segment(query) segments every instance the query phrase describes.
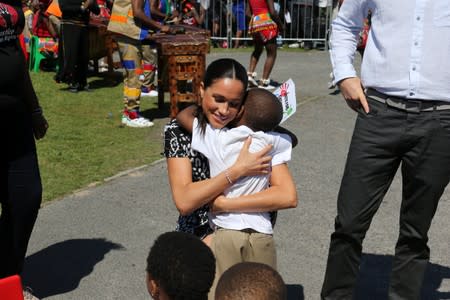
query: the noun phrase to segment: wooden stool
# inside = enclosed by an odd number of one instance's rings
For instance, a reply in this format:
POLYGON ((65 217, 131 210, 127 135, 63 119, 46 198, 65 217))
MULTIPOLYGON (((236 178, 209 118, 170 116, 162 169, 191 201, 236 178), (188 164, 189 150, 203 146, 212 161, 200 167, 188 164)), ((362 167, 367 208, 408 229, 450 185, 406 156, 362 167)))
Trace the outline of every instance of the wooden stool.
POLYGON ((164 105, 164 89, 170 92, 170 117, 174 119, 179 109, 178 104, 182 102, 197 103, 200 99, 200 84, 203 79, 205 68, 205 56, 209 51, 209 34, 197 31, 195 34, 190 34, 186 30, 186 34, 174 35, 162 35, 156 38, 158 54, 158 106, 161 110, 164 105))

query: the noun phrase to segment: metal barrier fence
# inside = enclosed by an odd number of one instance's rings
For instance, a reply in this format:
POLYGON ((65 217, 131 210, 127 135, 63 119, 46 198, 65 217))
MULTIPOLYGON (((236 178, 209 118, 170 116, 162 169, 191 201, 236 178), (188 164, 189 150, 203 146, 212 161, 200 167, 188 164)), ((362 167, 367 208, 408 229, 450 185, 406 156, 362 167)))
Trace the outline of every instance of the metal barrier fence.
MULTIPOLYGON (((286 1, 275 1, 275 8, 278 12, 283 23, 284 27, 277 40, 279 44, 287 44, 293 47, 300 47, 309 48, 322 47, 326 48, 333 7, 337 6, 337 0, 288 0, 286 1)), ((248 1, 242 0, 223 0, 221 1, 210 1, 205 18, 204 27, 211 30, 211 35, 214 45, 226 48, 238 47, 252 40, 248 33, 249 18, 246 13, 248 1)))

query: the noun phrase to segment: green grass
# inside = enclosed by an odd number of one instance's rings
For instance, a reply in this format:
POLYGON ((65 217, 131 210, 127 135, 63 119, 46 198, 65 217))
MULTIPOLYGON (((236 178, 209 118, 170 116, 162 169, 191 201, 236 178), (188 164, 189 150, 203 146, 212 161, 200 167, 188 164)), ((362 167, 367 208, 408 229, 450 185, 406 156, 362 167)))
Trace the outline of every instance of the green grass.
POLYGON ((157 99, 145 97, 141 101, 141 110, 144 116, 154 120, 155 126, 148 128, 129 128, 121 126, 120 121, 122 106, 122 87, 120 74, 116 74, 115 79, 107 79, 99 77, 90 77, 89 81, 92 88, 90 92, 72 93, 66 90, 66 84, 56 84, 52 78, 55 73, 49 72, 31 73, 32 81, 50 126, 45 138, 37 142, 39 161, 44 191, 43 200, 47 201, 62 197, 75 190, 85 187, 94 182, 100 182, 104 179, 124 170, 150 163, 161 158, 162 146, 162 128, 168 120, 168 105, 161 111, 157 109, 157 99))

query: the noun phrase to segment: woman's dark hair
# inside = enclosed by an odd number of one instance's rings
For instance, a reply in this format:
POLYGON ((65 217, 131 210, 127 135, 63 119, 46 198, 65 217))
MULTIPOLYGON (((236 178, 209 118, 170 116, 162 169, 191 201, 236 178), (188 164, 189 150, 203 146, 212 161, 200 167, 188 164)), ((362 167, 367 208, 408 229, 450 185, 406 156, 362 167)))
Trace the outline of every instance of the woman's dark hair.
MULTIPOLYGON (((243 92, 247 90, 248 84, 248 76, 246 70, 240 63, 233 59, 229 58, 224 58, 213 61, 209 64, 205 72, 203 83, 205 90, 219 79, 223 79, 227 78, 241 81, 243 85, 243 92)), ((197 111, 197 117, 202 130, 205 128, 207 121, 202 109, 201 105, 199 105, 197 111)))
POLYGON ((212 85, 216 80, 225 78, 236 79, 242 82, 244 86, 244 90, 246 90, 248 85, 248 76, 246 71, 244 67, 240 63, 233 59, 226 58, 216 60, 209 64, 205 72, 203 81, 205 89, 212 85))

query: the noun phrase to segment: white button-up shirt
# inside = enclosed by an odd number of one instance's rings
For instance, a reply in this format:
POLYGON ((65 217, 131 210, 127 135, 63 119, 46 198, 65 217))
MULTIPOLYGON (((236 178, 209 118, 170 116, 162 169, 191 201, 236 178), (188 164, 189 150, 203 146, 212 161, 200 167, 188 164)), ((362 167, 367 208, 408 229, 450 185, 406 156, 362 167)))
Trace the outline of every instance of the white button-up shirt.
POLYGON ((330 41, 331 61, 336 82, 349 77, 357 77, 353 62, 359 33, 363 25, 363 20, 367 15, 368 10, 372 10, 372 27, 369 34, 361 68, 361 79, 365 88, 373 88, 388 95, 414 99, 450 101, 450 0, 345 0, 336 19, 332 22, 332 33, 330 41))

